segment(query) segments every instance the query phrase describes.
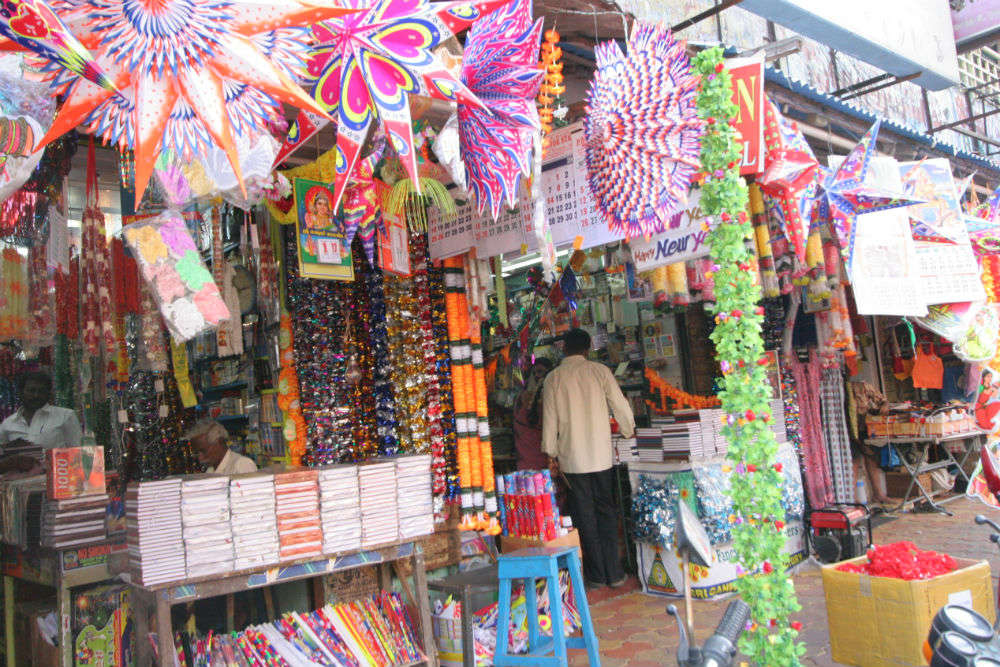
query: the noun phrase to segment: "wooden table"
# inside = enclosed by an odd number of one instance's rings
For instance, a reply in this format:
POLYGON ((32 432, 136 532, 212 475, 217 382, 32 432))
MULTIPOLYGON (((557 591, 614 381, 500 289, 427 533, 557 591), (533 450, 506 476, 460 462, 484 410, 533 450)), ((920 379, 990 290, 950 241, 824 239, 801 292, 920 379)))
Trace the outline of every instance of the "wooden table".
POLYGON ((917 453, 917 463, 911 464, 904 456, 900 455, 900 460, 910 476, 911 480, 901 503, 895 510, 902 509, 910 499, 915 487, 931 507, 939 512, 950 515, 941 505, 959 496, 944 499, 935 503, 932 494, 918 478, 921 474, 935 470, 947 468, 953 465, 957 467, 960 475, 969 483, 969 477, 964 469, 966 461, 974 453, 978 454, 980 446, 985 442, 986 431, 975 430, 967 432, 938 436, 896 436, 869 438, 864 443, 877 447, 890 446, 912 447, 917 453), (956 459, 947 444, 970 441, 972 446, 967 444, 960 460, 956 459), (929 452, 932 447, 937 447, 944 455, 944 459, 934 463, 927 463, 929 452))
POLYGON ((87 546, 64 550, 41 549, 25 550, 9 545, 3 545, 4 643, 7 666, 16 664, 15 647, 15 590, 17 581, 24 581, 56 589, 56 613, 59 618, 58 647, 61 667, 73 667, 74 645, 71 629, 72 613, 72 589, 112 580, 118 568, 111 563, 117 557, 125 558, 125 545, 123 540, 105 542, 87 546))
POLYGON ((137 665, 154 665, 151 645, 146 639, 150 631, 149 618, 154 619, 160 665, 172 667, 174 651, 171 608, 178 604, 306 579, 313 579, 318 586, 313 590, 322 590, 321 577, 331 573, 363 567, 379 566, 383 590, 389 588, 391 576, 387 568, 390 564, 396 572, 405 594, 417 612, 418 631, 426 658, 421 664, 437 667, 439 663, 433 633, 427 581, 422 545, 417 541, 405 541, 319 558, 301 560, 268 567, 209 577, 189 579, 146 587, 133 584, 137 645, 137 665), (399 570, 399 562, 412 560, 413 587, 412 591, 399 570))

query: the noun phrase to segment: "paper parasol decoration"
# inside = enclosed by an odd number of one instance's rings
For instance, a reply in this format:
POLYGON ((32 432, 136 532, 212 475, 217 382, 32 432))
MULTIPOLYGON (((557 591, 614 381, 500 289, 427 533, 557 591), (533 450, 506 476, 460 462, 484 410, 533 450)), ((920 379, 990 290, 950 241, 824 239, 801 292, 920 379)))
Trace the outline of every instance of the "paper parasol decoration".
POLYGON ((0 5, 0 34, 10 42, 0 42, 0 51, 28 50, 108 90, 114 90, 114 86, 90 53, 70 31, 66 25, 44 0, 1 0, 0 5))
POLYGON ((459 103, 458 110, 461 155, 465 165, 468 187, 476 199, 480 215, 488 204, 494 219, 498 216, 502 201, 511 207, 515 206, 521 174, 530 174, 533 135, 541 127, 535 100, 544 72, 537 65, 542 26, 541 19, 532 24, 531 0, 511 0, 508 4, 481 19, 471 27, 466 40, 462 71, 462 81, 484 106, 459 103))
POLYGON ((50 62, 46 67, 53 90, 66 99, 45 141, 50 141, 82 123, 108 143, 134 149, 136 196, 140 199, 158 156, 164 149, 188 159, 203 157, 211 144, 221 147, 239 177, 238 153, 234 136, 262 131, 271 120, 281 115, 283 102, 321 114, 325 113, 292 79, 299 71, 307 33, 302 26, 354 12, 327 0, 285 0, 281 3, 247 0, 60 0, 65 22, 97 56, 97 61, 120 92, 103 89, 50 62))
POLYGON ((629 238, 651 234, 663 228, 664 222, 685 203, 690 182, 699 169, 700 139, 704 122, 697 117, 696 100, 699 82, 692 72, 683 45, 675 40, 666 27, 636 24, 629 41, 629 56, 625 56, 615 42, 601 43, 596 50, 596 72, 589 91, 584 128, 587 143, 585 154, 589 185, 597 206, 607 218, 611 229, 629 238))
POLYGON ((800 262, 806 263, 806 241, 817 186, 818 162, 796 123, 785 118, 770 100, 766 100, 764 137, 766 146, 765 170, 758 182, 770 206, 780 209, 784 231, 789 239, 800 262))
POLYGON ((849 259, 853 253, 854 225, 857 215, 890 209, 926 201, 905 194, 893 192, 864 184, 876 143, 880 120, 876 122, 836 170, 823 170, 816 197, 819 219, 831 221, 843 251, 849 259))
POLYGON ((375 268, 374 255, 375 233, 382 222, 379 207, 379 198, 375 183, 375 168, 382 156, 387 142, 380 136, 376 141, 370 154, 357 162, 344 197, 343 217, 344 223, 345 247, 350 247, 356 232, 360 236, 369 264, 375 268))
MULTIPOLYGON (((378 118, 390 143, 400 158, 409 177, 419 188, 408 98, 410 93, 469 104, 480 103, 446 67, 434 50, 449 38, 504 2, 500 0, 433 2, 425 0, 345 0, 345 5, 361 11, 337 20, 325 21, 313 26, 313 35, 316 42, 308 68, 315 101, 338 117, 334 189, 335 205, 339 203, 371 126, 378 118)), ((309 137, 298 126, 293 132, 294 146, 287 144, 278 157, 279 163, 309 137)))

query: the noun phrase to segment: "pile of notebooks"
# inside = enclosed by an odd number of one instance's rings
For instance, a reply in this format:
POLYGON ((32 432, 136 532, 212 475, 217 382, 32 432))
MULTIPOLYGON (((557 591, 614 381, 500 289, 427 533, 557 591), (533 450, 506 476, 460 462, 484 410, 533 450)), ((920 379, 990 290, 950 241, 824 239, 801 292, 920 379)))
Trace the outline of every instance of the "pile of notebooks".
POLYGON ((274 475, 270 473, 252 473, 231 477, 229 485, 234 553, 234 570, 250 569, 277 563, 279 559, 279 548, 275 510, 276 502, 274 475))
POLYGON ((323 537, 320 519, 318 485, 318 471, 314 469, 306 469, 275 473, 274 477, 279 548, 279 557, 281 561, 292 560, 317 556, 323 553, 323 537))
POLYGON ((396 462, 397 501, 398 507, 399 539, 407 539, 434 533, 434 516, 431 483, 431 455, 418 455, 398 458, 396 462))
POLYGON ((227 573, 233 570, 234 558, 229 496, 230 478, 224 475, 205 474, 186 477, 182 480, 181 495, 181 513, 188 577, 200 577, 227 573))
POLYGON ((185 555, 181 517, 181 479, 169 479, 131 484, 126 491, 127 539, 129 562, 133 583, 145 586, 184 579, 186 574, 185 555))
POLYGON ((102 541, 106 538, 106 517, 109 497, 105 494, 58 500, 46 500, 42 507, 40 541, 41 546, 57 549, 75 547, 102 541))
POLYGON ((612 435, 612 443, 614 451, 614 460, 615 464, 623 464, 639 462, 639 453, 636 438, 625 438, 618 434, 612 435))
POLYGON ((328 554, 360 549, 362 534, 358 471, 357 467, 352 465, 344 465, 331 467, 319 470, 318 477, 320 496, 323 538, 323 551, 328 554))
POLYGON ((367 547, 396 541, 398 537, 399 521, 397 504, 396 465, 395 460, 368 464, 359 466, 360 502, 362 518, 362 546, 367 547))

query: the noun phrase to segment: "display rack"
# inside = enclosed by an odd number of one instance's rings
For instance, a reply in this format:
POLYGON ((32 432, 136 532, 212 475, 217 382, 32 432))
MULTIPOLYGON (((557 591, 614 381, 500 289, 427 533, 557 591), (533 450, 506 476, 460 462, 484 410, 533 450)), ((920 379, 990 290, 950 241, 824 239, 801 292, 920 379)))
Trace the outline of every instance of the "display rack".
POLYGON ((73 638, 71 632, 72 606, 72 589, 80 587, 89 586, 113 579, 117 570, 110 562, 116 553, 124 553, 125 546, 122 541, 109 542, 62 550, 39 549, 26 551, 7 544, 3 544, 4 645, 5 665, 18 665, 16 654, 15 611, 15 589, 17 580, 54 588, 56 592, 56 612, 60 619, 58 638, 59 663, 61 667, 72 667, 74 663, 73 638), (84 559, 80 554, 88 554, 84 559))
MULTIPOLYGON (((132 584, 137 634, 137 665, 151 665, 155 663, 150 642, 144 640, 150 633, 149 620, 154 620, 160 666, 172 667, 174 651, 171 609, 174 605, 307 579, 316 579, 332 573, 363 567, 391 565, 405 594, 416 612, 425 660, 417 664, 438 667, 438 657, 433 635, 423 548, 419 541, 402 541, 367 549, 297 561, 224 575, 189 579, 147 587, 132 584), (413 590, 407 583, 398 563, 412 559, 413 590)), ((389 571, 384 566, 381 570, 382 588, 388 588, 391 583, 389 571)), ((322 591, 321 585, 314 590, 322 591)))
POLYGON ((961 496, 954 496, 935 501, 932 492, 924 487, 918 476, 922 474, 954 465, 958 469, 958 473, 968 484, 970 480, 964 466, 973 453, 978 454, 980 447, 985 441, 986 432, 978 430, 947 435, 905 436, 888 436, 865 439, 867 445, 878 447, 888 446, 912 448, 916 454, 916 462, 912 463, 904 456, 900 455, 900 459, 911 479, 901 502, 893 511, 904 509, 912 496, 915 500, 914 487, 918 489, 920 494, 930 507, 939 512, 950 515, 941 505, 961 496), (950 448, 942 445, 958 442, 968 442, 960 460, 956 459, 950 448), (933 463, 927 463, 931 447, 937 447, 945 458, 933 463))

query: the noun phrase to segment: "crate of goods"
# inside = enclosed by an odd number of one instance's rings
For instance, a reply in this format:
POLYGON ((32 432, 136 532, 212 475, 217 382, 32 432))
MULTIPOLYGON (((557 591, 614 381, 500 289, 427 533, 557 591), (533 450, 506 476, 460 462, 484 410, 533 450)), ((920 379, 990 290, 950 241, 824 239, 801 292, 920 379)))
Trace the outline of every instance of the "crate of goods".
MULTIPOLYGON (((885 473, 886 487, 887 495, 894 498, 904 498, 911 481, 911 477, 909 473, 904 470, 899 472, 889 472, 885 473)), ((932 477, 930 472, 919 474, 918 477, 920 483, 929 493, 932 489, 932 477)), ((911 496, 914 492, 919 495, 919 490, 915 483, 911 491, 911 496)))
POLYGON ((954 558, 955 570, 926 579, 907 580, 838 569, 846 564, 862 564, 868 561, 867 555, 840 563, 824 566, 822 574, 833 662, 861 667, 916 667, 926 665, 922 651, 934 614, 943 606, 950 603, 960 603, 973 608, 992 622, 995 614, 990 568, 988 562, 954 558))
POLYGON ((870 415, 865 418, 869 437, 886 437, 891 435, 890 428, 890 423, 887 417, 882 415, 870 415))

